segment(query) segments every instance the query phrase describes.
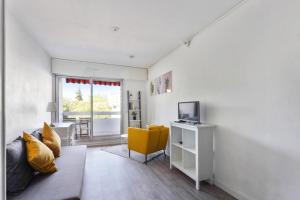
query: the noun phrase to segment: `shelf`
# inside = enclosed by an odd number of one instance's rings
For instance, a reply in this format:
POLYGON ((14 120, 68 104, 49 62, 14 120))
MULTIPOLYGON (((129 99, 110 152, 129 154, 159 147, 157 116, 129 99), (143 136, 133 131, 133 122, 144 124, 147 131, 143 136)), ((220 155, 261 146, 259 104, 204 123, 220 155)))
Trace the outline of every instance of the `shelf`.
POLYGON ((172 165, 183 172, 187 175, 194 180, 195 180, 196 175, 196 171, 195 168, 185 168, 184 169, 183 164, 181 160, 177 161, 173 161, 172 164, 172 165))
POLYGON ((174 166, 173 167, 181 171, 185 174, 192 179, 196 181, 196 189, 199 189, 199 182, 203 180, 207 180, 212 177, 213 157, 213 126, 203 125, 196 126, 188 125, 177 123, 171 123, 170 131, 170 167, 174 166))
POLYGON ((196 176, 196 172, 195 168, 182 168, 182 171, 191 178, 195 180, 196 176))
POLYGON ((182 129, 183 138, 184 146, 183 144, 184 149, 192 153, 196 154, 196 153, 195 149, 196 150, 195 146, 196 136, 195 131, 188 130, 184 129, 182 129))
POLYGON ((178 143, 173 143, 171 144, 180 148, 182 148, 182 144, 178 143))
POLYGON ((191 148, 183 147, 183 145, 179 143, 173 143, 171 144, 182 149, 193 154, 196 154, 196 150, 191 148))
POLYGON ((191 148, 183 147, 181 148, 186 151, 196 155, 196 150, 191 148))
POLYGON ((142 114, 141 95, 141 91, 137 91, 136 95, 132 93, 136 93, 134 92, 130 92, 131 91, 127 90, 127 103, 128 123, 128 127, 133 127, 131 126, 137 127, 135 126, 142 127, 142 114))
POLYGON ((173 161, 172 164, 173 165, 177 168, 179 169, 183 169, 183 164, 181 160, 175 160, 177 161, 173 161))

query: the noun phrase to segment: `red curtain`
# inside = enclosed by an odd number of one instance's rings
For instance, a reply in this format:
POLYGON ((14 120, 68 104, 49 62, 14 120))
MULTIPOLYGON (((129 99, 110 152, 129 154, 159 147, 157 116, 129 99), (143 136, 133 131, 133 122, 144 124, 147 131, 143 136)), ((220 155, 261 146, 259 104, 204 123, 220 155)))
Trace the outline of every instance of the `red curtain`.
POLYGON ((66 79, 66 83, 70 83, 85 84, 90 84, 90 80, 82 79, 67 78, 66 79))
MULTIPOLYGON (((120 86, 121 84, 120 82, 106 81, 98 81, 94 80, 93 83, 93 84, 98 85, 114 86, 120 86)), ((90 84, 90 80, 83 79, 67 78, 66 79, 66 83, 70 83, 85 84, 90 84)))
POLYGON ((93 84, 98 85, 115 86, 120 86, 120 82, 105 81, 93 81, 93 84))

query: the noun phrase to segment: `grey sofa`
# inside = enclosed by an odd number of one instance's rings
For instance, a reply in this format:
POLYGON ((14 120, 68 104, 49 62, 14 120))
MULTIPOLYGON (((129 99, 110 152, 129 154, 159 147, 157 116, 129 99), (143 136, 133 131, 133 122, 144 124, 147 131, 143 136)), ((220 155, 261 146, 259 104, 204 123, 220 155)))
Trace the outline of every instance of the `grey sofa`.
POLYGON ((80 199, 81 195, 84 177, 84 172, 86 156, 86 146, 82 145, 80 146, 70 146, 62 147, 62 151, 60 157, 56 159, 56 164, 58 168, 58 171, 52 174, 46 175, 40 174, 35 176, 26 189, 22 192, 16 195, 10 195, 6 198, 9 200, 61 200, 66 199, 71 200, 76 199, 80 199))

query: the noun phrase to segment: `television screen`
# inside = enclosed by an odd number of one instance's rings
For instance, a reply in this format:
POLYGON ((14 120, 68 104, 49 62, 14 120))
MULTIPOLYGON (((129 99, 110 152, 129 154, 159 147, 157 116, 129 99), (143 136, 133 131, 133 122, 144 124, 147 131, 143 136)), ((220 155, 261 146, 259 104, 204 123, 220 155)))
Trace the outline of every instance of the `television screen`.
POLYGON ((199 105, 199 101, 194 101, 192 102, 179 102, 178 105, 178 119, 182 121, 200 122, 200 116, 199 105))

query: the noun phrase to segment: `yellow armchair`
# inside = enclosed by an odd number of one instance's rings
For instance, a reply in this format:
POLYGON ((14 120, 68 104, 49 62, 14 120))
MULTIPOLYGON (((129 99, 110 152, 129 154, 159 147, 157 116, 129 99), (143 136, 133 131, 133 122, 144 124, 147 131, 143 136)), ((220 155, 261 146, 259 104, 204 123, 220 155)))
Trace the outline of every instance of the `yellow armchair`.
POLYGON ((169 128, 162 126, 151 125, 146 128, 148 129, 136 128, 128 128, 128 142, 129 158, 130 156, 130 151, 132 150, 141 153, 145 155, 145 163, 147 163, 147 155, 151 153, 163 150, 165 156, 165 149, 167 144, 169 132, 169 128))

